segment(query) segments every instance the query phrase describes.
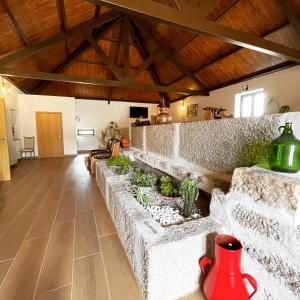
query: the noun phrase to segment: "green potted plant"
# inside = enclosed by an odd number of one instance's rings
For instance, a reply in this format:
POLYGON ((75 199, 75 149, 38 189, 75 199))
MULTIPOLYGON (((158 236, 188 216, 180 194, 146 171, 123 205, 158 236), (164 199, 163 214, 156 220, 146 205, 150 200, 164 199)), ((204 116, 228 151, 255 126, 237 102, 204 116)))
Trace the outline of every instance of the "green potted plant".
POLYGON ((179 197, 179 185, 172 177, 168 175, 165 175, 160 177, 160 184, 159 186, 160 192, 164 197, 169 198, 175 198, 179 197))
POLYGON ((183 199, 183 202, 182 215, 186 218, 190 217, 195 211, 195 203, 198 198, 199 194, 199 184, 198 180, 187 178, 185 178, 182 182, 180 188, 180 193, 183 199))
POLYGON ((140 169, 136 171, 135 172, 132 177, 131 182, 134 185, 141 187, 153 187, 156 185, 157 181, 157 175, 153 173, 151 173, 145 170, 141 169, 140 169))
POLYGON ((133 190, 133 194, 136 200, 142 205, 147 205, 151 204, 155 201, 155 197, 154 194, 149 191, 145 191, 142 187, 138 187, 133 190))
POLYGON ((120 156, 115 157, 108 160, 107 162, 107 166, 114 169, 118 175, 123 175, 128 173, 130 169, 132 162, 129 157, 124 155, 120 155, 120 156))

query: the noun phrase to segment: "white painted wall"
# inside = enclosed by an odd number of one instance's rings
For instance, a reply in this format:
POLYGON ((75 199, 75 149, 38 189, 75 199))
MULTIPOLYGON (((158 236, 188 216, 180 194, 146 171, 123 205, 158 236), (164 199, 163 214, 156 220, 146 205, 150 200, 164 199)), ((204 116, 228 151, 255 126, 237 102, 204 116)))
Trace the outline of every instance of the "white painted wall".
MULTIPOLYGON (((22 144, 21 139, 20 120, 18 100, 18 94, 22 94, 22 91, 15 87, 14 85, 10 84, 11 91, 8 93, 3 93, 0 89, 0 97, 4 99, 6 111, 6 116, 7 136, 9 152, 10 165, 15 164, 20 157, 19 149, 20 149, 22 144), (15 134, 13 137, 12 130, 13 125, 15 130, 15 134)), ((3 78, 4 84, 9 82, 3 78)), ((2 82, 2 78, 0 75, 0 79, 2 82)))
POLYGON ((278 108, 283 105, 289 105, 291 109, 290 111, 300 111, 300 66, 296 66, 291 68, 260 77, 230 86, 214 91, 212 91, 208 97, 200 96, 196 96, 185 99, 185 105, 194 104, 199 104, 197 117, 189 118, 186 117, 186 110, 180 110, 180 108, 182 101, 171 104, 170 112, 174 122, 185 122, 199 120, 203 120, 203 108, 207 106, 227 108, 227 114, 234 114, 235 94, 242 92, 242 85, 247 84, 250 90, 254 90, 263 88, 266 96, 267 103, 271 101, 265 109, 265 114, 278 112, 278 108))
POLYGON ((78 150, 85 150, 98 149, 99 145, 99 132, 106 128, 110 121, 117 122, 121 128, 125 127, 129 127, 131 123, 136 120, 129 118, 129 107, 131 106, 148 107, 148 116, 150 120, 151 115, 156 115, 156 110, 157 104, 150 104, 127 102, 110 102, 110 104, 106 101, 89 100, 79 99, 76 102, 76 115, 80 120, 77 121, 77 128, 92 128, 96 129, 96 135, 87 137, 82 136, 78 137, 78 150))
MULTIPOLYGON (((35 136, 37 139, 36 127, 36 123, 35 112, 61 112, 63 120, 64 153, 66 155, 72 155, 77 154, 76 126, 75 115, 75 98, 67 97, 44 96, 40 95, 30 95, 20 94, 18 96, 20 111, 21 133, 22 136, 35 136)), ((36 144, 36 152, 38 155, 37 142, 36 144)))

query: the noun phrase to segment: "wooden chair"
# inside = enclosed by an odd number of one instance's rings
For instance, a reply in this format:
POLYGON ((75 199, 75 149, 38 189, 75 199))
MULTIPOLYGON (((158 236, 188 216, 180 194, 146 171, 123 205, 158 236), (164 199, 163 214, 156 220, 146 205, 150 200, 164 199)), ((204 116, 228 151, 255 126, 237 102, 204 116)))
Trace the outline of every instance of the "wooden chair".
POLYGON ((31 154, 30 155, 30 159, 33 159, 35 156, 35 138, 33 137, 24 137, 23 140, 24 144, 24 148, 20 149, 21 157, 22 160, 24 158, 23 153, 25 154, 25 158, 27 157, 27 153, 31 154))
POLYGON ((89 170, 92 176, 96 175, 95 174, 95 168, 96 162, 102 159, 107 159, 115 157, 119 155, 120 143, 118 140, 114 140, 112 145, 112 149, 111 153, 100 153, 89 157, 89 170))

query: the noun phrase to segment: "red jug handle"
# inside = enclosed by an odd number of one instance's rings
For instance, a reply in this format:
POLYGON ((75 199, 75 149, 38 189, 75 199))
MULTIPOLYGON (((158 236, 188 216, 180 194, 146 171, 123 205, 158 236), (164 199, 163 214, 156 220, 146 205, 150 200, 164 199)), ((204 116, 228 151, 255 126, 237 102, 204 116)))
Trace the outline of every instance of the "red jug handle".
POLYGON ((199 264, 202 272, 203 272, 205 278, 206 276, 205 267, 206 265, 210 265, 211 268, 212 264, 212 263, 210 258, 208 257, 204 257, 200 259, 199 264))
POLYGON ((243 279, 247 279, 249 283, 250 283, 254 290, 250 296, 249 294, 249 298, 252 298, 257 291, 257 283, 255 279, 250 275, 245 273, 243 273, 242 276, 243 279))

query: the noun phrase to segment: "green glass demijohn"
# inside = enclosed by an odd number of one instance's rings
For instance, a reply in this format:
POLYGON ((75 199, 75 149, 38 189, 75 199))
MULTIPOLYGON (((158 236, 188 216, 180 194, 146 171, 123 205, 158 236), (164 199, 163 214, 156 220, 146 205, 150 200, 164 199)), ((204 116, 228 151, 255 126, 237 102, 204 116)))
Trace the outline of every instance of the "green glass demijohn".
POLYGON ((281 126, 278 128, 281 133, 282 128, 283 130, 281 135, 271 143, 271 150, 269 159, 269 163, 271 170, 280 172, 295 173, 300 170, 300 141, 296 139, 293 133, 292 127, 292 123, 286 122, 285 126, 281 126))

